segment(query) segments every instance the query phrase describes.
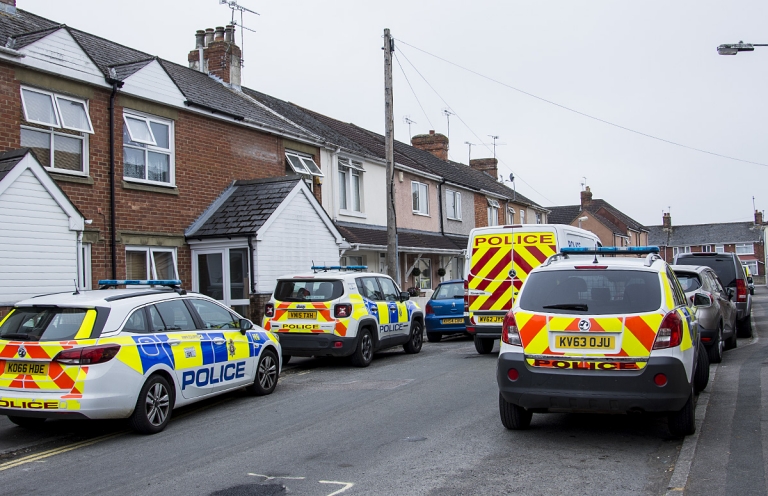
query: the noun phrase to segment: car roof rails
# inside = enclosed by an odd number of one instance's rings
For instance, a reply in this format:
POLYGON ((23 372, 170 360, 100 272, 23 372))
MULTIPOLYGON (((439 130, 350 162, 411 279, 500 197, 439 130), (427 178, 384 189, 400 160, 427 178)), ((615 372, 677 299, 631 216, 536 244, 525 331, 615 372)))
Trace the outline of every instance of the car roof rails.
POLYGON ((98 280, 99 289, 103 289, 114 288, 121 285, 128 286, 160 286, 165 287, 174 291, 180 295, 186 294, 186 290, 181 287, 182 280, 177 280, 170 279, 166 280, 98 280))
POLYGON ((334 266, 314 266, 314 264, 311 268, 314 273, 321 272, 327 272, 332 270, 339 271, 351 271, 360 272, 364 271, 368 269, 368 267, 364 265, 356 265, 340 266, 342 265, 334 266))

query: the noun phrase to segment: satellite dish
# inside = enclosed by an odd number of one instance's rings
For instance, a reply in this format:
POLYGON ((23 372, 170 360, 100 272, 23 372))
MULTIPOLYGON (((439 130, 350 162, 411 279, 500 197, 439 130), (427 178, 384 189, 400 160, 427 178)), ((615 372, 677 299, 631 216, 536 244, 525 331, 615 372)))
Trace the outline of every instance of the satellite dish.
POLYGON ((509 178, 510 181, 513 182, 514 182, 514 174, 512 173, 510 173, 509 178))

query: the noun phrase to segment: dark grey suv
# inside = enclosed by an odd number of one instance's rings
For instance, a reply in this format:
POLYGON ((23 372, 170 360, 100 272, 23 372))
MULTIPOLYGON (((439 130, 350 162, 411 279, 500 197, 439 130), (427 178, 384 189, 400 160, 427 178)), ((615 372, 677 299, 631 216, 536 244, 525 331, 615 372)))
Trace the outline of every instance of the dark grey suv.
POLYGON ((748 290, 747 278, 740 260, 735 253, 685 253, 676 255, 674 262, 675 265, 707 266, 713 269, 725 287, 733 293, 737 309, 737 320, 736 325, 738 337, 752 337, 751 318, 751 296, 748 290))

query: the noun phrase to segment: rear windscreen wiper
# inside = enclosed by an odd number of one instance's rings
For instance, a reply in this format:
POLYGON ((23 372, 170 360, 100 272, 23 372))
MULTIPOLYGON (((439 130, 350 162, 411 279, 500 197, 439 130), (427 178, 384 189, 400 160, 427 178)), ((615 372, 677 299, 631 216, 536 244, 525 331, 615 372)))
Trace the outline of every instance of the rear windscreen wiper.
POLYGON ((585 304, 566 303, 564 304, 560 304, 546 305, 541 308, 548 309, 558 309, 569 310, 588 311, 588 306, 585 304))
POLYGON ((36 337, 27 334, 21 333, 7 333, 9 334, 0 335, 0 339, 9 340, 20 340, 29 341, 36 340, 36 337))

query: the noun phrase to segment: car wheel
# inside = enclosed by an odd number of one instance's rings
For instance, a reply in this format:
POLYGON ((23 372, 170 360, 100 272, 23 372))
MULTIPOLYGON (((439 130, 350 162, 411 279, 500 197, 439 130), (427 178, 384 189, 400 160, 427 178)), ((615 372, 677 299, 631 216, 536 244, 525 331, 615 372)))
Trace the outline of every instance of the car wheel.
POLYGON ((709 347, 708 351, 709 363, 720 363, 722 360, 725 343, 723 337, 723 332, 722 325, 720 325, 716 339, 714 343, 709 347))
POLYGON ((414 354, 419 353, 422 347, 423 343, 423 328, 421 322, 417 320, 412 322, 411 329, 411 333, 409 341, 403 346, 404 350, 407 354, 414 354))
POLYGON ((499 392, 499 410, 502 423, 506 429, 513 430, 520 430, 527 429, 530 425, 532 417, 532 412, 524 408, 512 403, 506 401, 499 392))
POLYGON ((373 356, 373 348, 374 350, 373 341, 369 329, 360 330, 358 342, 352 357, 351 361, 354 366, 361 367, 367 367, 371 363, 373 356))
POLYGON ((751 338, 752 336, 751 318, 751 314, 743 319, 737 322, 736 326, 737 336, 741 338, 751 338))
POLYGON ((442 333, 436 332, 427 332, 427 338, 429 342, 440 342, 443 336, 442 333))
POLYGON ((710 364, 708 355, 701 344, 697 353, 697 365, 694 374, 694 390, 695 394, 698 394, 705 389, 708 383, 710 373, 709 368, 710 364))
POLYGON ((726 350, 733 349, 737 347, 737 333, 735 329, 732 332, 731 336, 725 341, 725 348, 726 350))
POLYGON ((248 393, 257 396, 262 396, 271 394, 275 389, 279 378, 277 356, 273 350, 269 349, 264 349, 257 364, 255 377, 253 383, 245 388, 248 393))
POLYGON ((495 339, 491 338, 480 338, 476 336, 474 338, 474 343, 476 350, 479 354, 490 354, 492 351, 495 343, 495 339))
POLYGON ((8 419, 13 423, 20 427, 29 429, 38 427, 47 420, 45 418, 31 417, 9 416, 8 415, 8 419))
POLYGON ((291 359, 291 355, 282 355, 282 365, 285 365, 289 363, 291 359))
POLYGON ((696 429, 695 422, 695 411, 694 394, 692 390, 691 393, 685 405, 680 411, 674 412, 670 412, 668 415, 668 426, 670 433, 674 436, 685 436, 694 434, 696 429))
POLYGON ((129 423, 132 429, 143 434, 153 434, 162 431, 166 426, 170 419, 172 410, 172 397, 171 388, 167 380, 163 377, 159 375, 153 375, 146 382, 140 391, 136 406, 133 413, 129 419, 129 423))

